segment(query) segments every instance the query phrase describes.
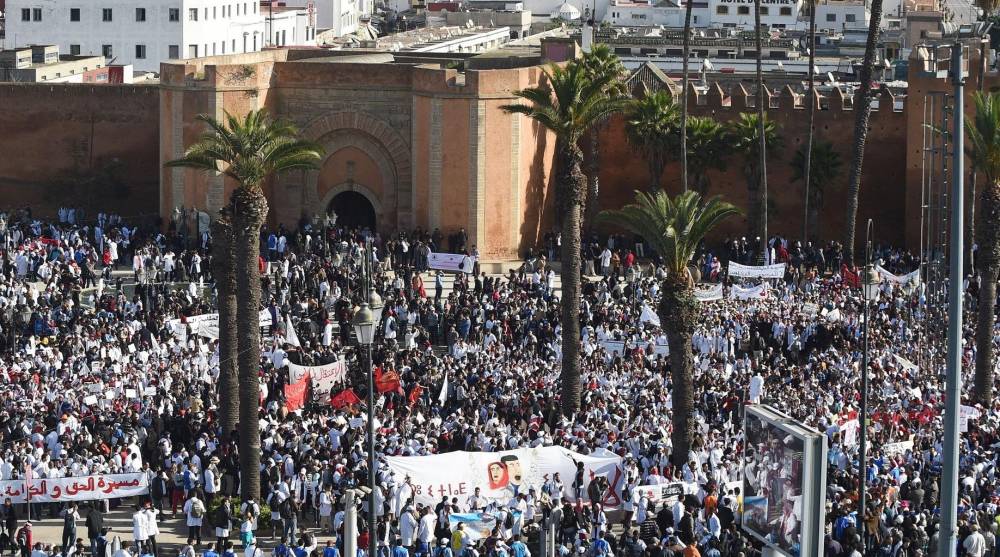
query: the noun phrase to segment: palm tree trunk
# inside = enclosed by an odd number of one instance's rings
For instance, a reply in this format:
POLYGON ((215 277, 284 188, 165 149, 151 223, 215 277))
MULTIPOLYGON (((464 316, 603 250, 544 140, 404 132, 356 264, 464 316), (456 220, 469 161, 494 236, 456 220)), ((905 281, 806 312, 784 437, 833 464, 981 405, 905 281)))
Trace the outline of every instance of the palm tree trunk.
POLYGON ((762 199, 760 194, 759 175, 759 169, 751 163, 744 171, 747 182, 748 192, 748 229, 747 234, 748 238, 752 239, 759 234, 762 217, 762 199))
POLYGON ((238 385, 236 356, 238 352, 237 347, 236 284, 234 264, 233 231, 229 208, 222 210, 220 217, 211 224, 212 240, 212 271, 215 283, 219 316, 219 397, 221 440, 227 448, 238 421, 239 400, 237 396, 238 385))
POLYGON ((683 467, 687 462, 694 430, 693 410, 694 404, 692 339, 696 321, 698 317, 698 303, 693 296, 687 277, 679 277, 672 275, 663 280, 659 314, 660 320, 664 325, 668 343, 672 386, 672 461, 675 467, 683 467))
POLYGON ((688 191, 687 131, 688 113, 688 102, 687 97, 689 85, 689 71, 690 41, 693 0, 685 0, 685 17, 683 43, 682 79, 681 106, 680 139, 681 169, 681 179, 683 191, 688 191))
POLYGON ((762 69, 762 44, 760 10, 760 0, 754 0, 755 10, 756 74, 757 86, 756 105, 758 117, 758 158, 758 180, 757 184, 758 192, 757 209, 759 217, 755 234, 760 238, 761 246, 760 263, 768 263, 766 255, 768 238, 767 221, 767 204, 766 147, 765 120, 767 108, 762 69))
POLYGON ((587 191, 585 205, 585 215, 584 226, 587 231, 591 230, 594 226, 596 218, 599 212, 599 182, 600 160, 600 140, 599 136, 600 130, 600 125, 596 125, 590 130, 588 146, 590 151, 589 156, 587 179, 587 191))
POLYGON ((856 222, 861 182, 862 167, 871 109, 870 97, 871 83, 882 12, 882 0, 872 0, 870 10, 870 21, 865 52, 860 78, 860 84, 856 92, 854 108, 855 116, 855 139, 852 149, 852 161, 849 174, 847 209, 844 245, 844 260, 850 264, 854 262, 854 247, 856 232, 856 222))
POLYGON ((561 145, 562 152, 557 183, 561 191, 558 197, 562 215, 561 274, 562 286, 561 309, 562 344, 561 397, 563 414, 571 418, 580 407, 580 328, 579 317, 581 282, 581 237, 580 233, 581 203, 586 185, 586 177, 581 170, 582 154, 577 144, 570 142, 561 145))
POLYGON ((977 221, 977 242, 980 247, 977 253, 977 266, 980 270, 980 288, 979 293, 976 340, 975 398, 987 409, 992 405, 993 391, 994 349, 993 345, 998 272, 1000 272, 1000 182, 994 182, 983 187, 979 204, 980 217, 977 221))
POLYGON ((665 166, 662 161, 662 157, 658 155, 651 155, 647 162, 648 166, 648 171, 650 175, 650 186, 651 192, 658 192, 661 188, 661 177, 665 166))
POLYGON ((695 191, 699 193, 703 198, 706 194, 709 186, 709 180, 707 174, 699 173, 695 173, 693 176, 693 183, 695 191))
POLYGON ((814 199, 810 200, 807 219, 808 223, 807 234, 805 240, 812 238, 818 238, 820 204, 813 195, 814 199))
POLYGON ((814 95, 815 79, 814 67, 815 63, 815 20, 816 4, 814 0, 811 4, 809 24, 809 56, 807 106, 807 126, 808 132, 804 164, 805 202, 805 221, 803 225, 803 242, 808 241, 810 232, 810 219, 812 215, 811 207, 811 162, 814 134, 815 94, 814 95))
POLYGON ((259 235, 268 211, 268 204, 259 186, 245 184, 233 192, 233 214, 236 281, 239 300, 236 311, 238 329, 237 358, 239 382, 240 415, 239 430, 239 450, 241 477, 241 496, 244 501, 251 499, 260 500, 260 440, 259 423, 260 393, 258 372, 260 364, 260 334, 259 315, 261 304, 261 290, 259 266, 259 235))

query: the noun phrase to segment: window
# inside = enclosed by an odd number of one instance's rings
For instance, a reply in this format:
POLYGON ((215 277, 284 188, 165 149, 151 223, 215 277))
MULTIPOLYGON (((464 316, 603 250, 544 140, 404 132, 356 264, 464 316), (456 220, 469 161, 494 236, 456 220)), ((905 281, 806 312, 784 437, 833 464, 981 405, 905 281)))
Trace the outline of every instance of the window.
POLYGON ((169 59, 180 59, 179 49, 179 45, 169 45, 168 50, 168 55, 169 59))
POLYGON ((79 56, 81 52, 81 46, 78 44, 71 44, 69 50, 70 50, 70 54, 74 56, 79 56))
POLYGON ((831 14, 826 14, 826 21, 829 22, 835 22, 837 21, 836 14, 830 13, 831 14))
POLYGON ((760 7, 760 13, 762 16, 769 15, 769 8, 767 7, 760 7))
POLYGON ((73 22, 79 22, 80 20, 80 9, 78 8, 71 8, 70 11, 70 21, 73 22))
POLYGON ((110 58, 113 56, 113 52, 112 45, 109 45, 105 44, 107 45, 102 45, 102 55, 106 58, 110 58))
POLYGON ((719 15, 728 15, 729 11, 729 7, 727 6, 721 6, 721 5, 716 7, 716 14, 719 15))
POLYGON ((102 11, 102 21, 109 22, 113 21, 113 13, 112 9, 108 8, 104 8, 102 11))
POLYGON ((42 12, 41 8, 33 8, 32 11, 32 19, 37 22, 42 21, 42 12))
POLYGON ((851 23, 855 22, 856 18, 855 14, 846 14, 845 17, 845 21, 851 23))
POLYGON ((792 9, 789 7, 781 7, 780 10, 780 15, 783 16, 791 16, 792 14, 792 9))
POLYGON ((180 22, 180 9, 176 8, 169 8, 169 22, 180 22))
POLYGON ((136 8, 136 22, 145 22, 146 20, 146 9, 144 8, 136 8))
POLYGON ((738 12, 736 12, 740 15, 749 15, 750 11, 749 7, 747 6, 738 6, 738 12))
POLYGON ((189 11, 189 15, 188 20, 191 21, 198 21, 198 9, 196 8, 190 8, 189 11))
POLYGON ((191 58, 197 58, 198 56, 198 45, 194 44, 190 44, 192 45, 189 45, 189 50, 188 57, 191 58))
POLYGON ((21 20, 26 22, 30 21, 31 14, 31 10, 27 8, 23 8, 21 11, 21 20))
POLYGON ((135 59, 146 59, 146 45, 137 44, 135 47, 135 59))

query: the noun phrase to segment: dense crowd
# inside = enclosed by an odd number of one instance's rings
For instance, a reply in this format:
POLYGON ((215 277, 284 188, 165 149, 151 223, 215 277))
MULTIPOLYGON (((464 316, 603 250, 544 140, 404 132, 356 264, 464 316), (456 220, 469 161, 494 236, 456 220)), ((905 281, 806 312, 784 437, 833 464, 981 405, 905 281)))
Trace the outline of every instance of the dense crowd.
MULTIPOLYGON (((585 454, 604 449, 624 457, 625 484, 619 509, 606 509, 582 492, 579 479, 554 477, 500 504, 471 495, 428 506, 415 505, 410 479, 397 477, 379 460, 375 526, 359 513, 359 557, 373 535, 385 557, 531 557, 542 529, 555 527, 559 555, 647 557, 757 555, 761 544, 739 528, 745 496, 734 482, 781 480, 764 451, 744 447, 744 405, 766 403, 827 434, 829 445, 825 555, 860 556, 860 520, 865 522, 866 555, 917 556, 936 553, 941 460, 942 326, 928 303, 927 285, 884 279, 871 311, 870 424, 867 477, 868 508, 858 517, 857 431, 863 321, 856 269, 845 266, 837 243, 822 246, 770 238, 768 260, 788 263, 784 279, 771 280, 747 300, 728 295, 742 282, 725 277, 728 260, 751 264, 762 243, 741 238, 704 248, 692 268, 702 283, 725 282, 723 299, 701 302, 702 315, 694 340, 697 431, 685 467, 671 465, 671 378, 662 329, 643 316, 643 308, 656 307, 660 270, 639 239, 616 236, 587 239, 582 311, 583 387, 581 410, 571 420, 561 415, 557 388, 560 347, 559 278, 549 262, 558 255, 559 235, 550 233, 519 267, 501 276, 475 272, 448 276, 427 270, 430 252, 478 253, 463 232, 417 231, 389 236, 304 221, 294 230, 278 227, 261 233, 263 302, 274 323, 264 336, 261 364, 261 500, 241 502, 237 447, 218 431, 217 341, 176 328, 176 320, 213 312, 210 236, 171 222, 167 229, 138 227, 117 216, 66 209, 52 222, 33 218, 27 209, 5 214, 0 222, 0 376, 0 480, 143 472, 151 490, 133 511, 133 532, 109 534, 101 519, 117 501, 71 505, 32 503, 31 518, 59 516, 66 522, 61 548, 34 543, 23 505, 0 506, 0 544, 30 557, 89 552, 118 557, 163 554, 155 540, 163 521, 182 521, 191 539, 179 551, 185 557, 259 557, 266 536, 274 557, 338 556, 343 552, 344 490, 368 483, 363 403, 332 406, 326 398, 289 412, 285 398, 290 364, 319 365, 347 358, 348 384, 364 401, 367 387, 350 335, 350 318, 365 295, 359 265, 370 253, 374 286, 385 302, 373 364, 382 372, 396 371, 400 389, 377 394, 377 455, 424 455, 460 450, 485 452, 555 445, 585 454), (449 522, 450 514, 486 510, 500 517, 490 535, 477 539, 449 522), (681 483, 686 493, 665 501, 650 501, 636 486, 681 483)), ((979 408, 962 441, 961 551, 972 556, 996 555, 997 506, 996 449, 1000 408, 979 408)), ((765 538, 797 549, 796 508, 788 507, 783 516, 766 524, 765 538)), ((902 275, 916 268, 919 260, 900 250, 879 247, 873 255, 885 270, 902 275)), ((971 325, 966 332, 964 362, 974 359, 971 325)))

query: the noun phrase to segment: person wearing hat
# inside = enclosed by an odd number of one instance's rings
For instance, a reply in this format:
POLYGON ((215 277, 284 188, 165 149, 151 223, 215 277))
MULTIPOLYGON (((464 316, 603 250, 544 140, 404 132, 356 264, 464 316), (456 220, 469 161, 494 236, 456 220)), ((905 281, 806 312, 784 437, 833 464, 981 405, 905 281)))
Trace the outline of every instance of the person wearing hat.
POLYGON ((438 544, 433 553, 432 557, 454 557, 454 553, 449 545, 447 538, 442 538, 438 540, 438 544))

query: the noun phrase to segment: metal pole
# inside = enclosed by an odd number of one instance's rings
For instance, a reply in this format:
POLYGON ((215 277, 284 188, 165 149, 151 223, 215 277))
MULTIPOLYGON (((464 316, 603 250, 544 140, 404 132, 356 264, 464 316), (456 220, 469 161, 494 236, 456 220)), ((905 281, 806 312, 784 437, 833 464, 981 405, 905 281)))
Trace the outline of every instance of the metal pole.
POLYGON ((947 349, 946 404, 943 424, 944 433, 943 471, 941 489, 941 524, 939 550, 939 557, 952 557, 956 556, 959 458, 959 411, 961 387, 961 355, 963 263, 963 216, 964 114, 964 78, 962 70, 962 45, 957 40, 952 49, 951 68, 951 77, 954 88, 954 133, 952 149, 953 160, 952 173, 950 260, 947 349))
POLYGON ((867 294, 870 286, 870 279, 872 243, 872 219, 868 219, 866 235, 866 262, 864 270, 864 282, 862 290, 864 327, 863 332, 863 359, 861 371, 861 394, 859 420, 859 494, 857 515, 858 527, 860 534, 860 554, 865 555, 865 533, 867 458, 867 432, 868 410, 869 376, 869 337, 870 301, 867 294))
POLYGON ((357 507, 355 503, 355 494, 353 489, 349 489, 345 492, 344 499, 345 514, 344 529, 344 556, 357 557, 357 542, 358 538, 357 529, 357 507))
MULTIPOLYGON (((372 352, 372 346, 369 342, 364 348, 366 366, 368 378, 368 456, 370 499, 369 512, 370 533, 369 538, 369 557, 376 557, 376 543, 377 527, 375 505, 376 475, 375 436, 374 419, 375 408, 374 397, 374 376, 372 352)), ((371 246, 370 242, 365 241, 364 260, 362 267, 362 272, 364 276, 364 301, 370 298, 371 290, 371 280, 369 262, 371 246)))

